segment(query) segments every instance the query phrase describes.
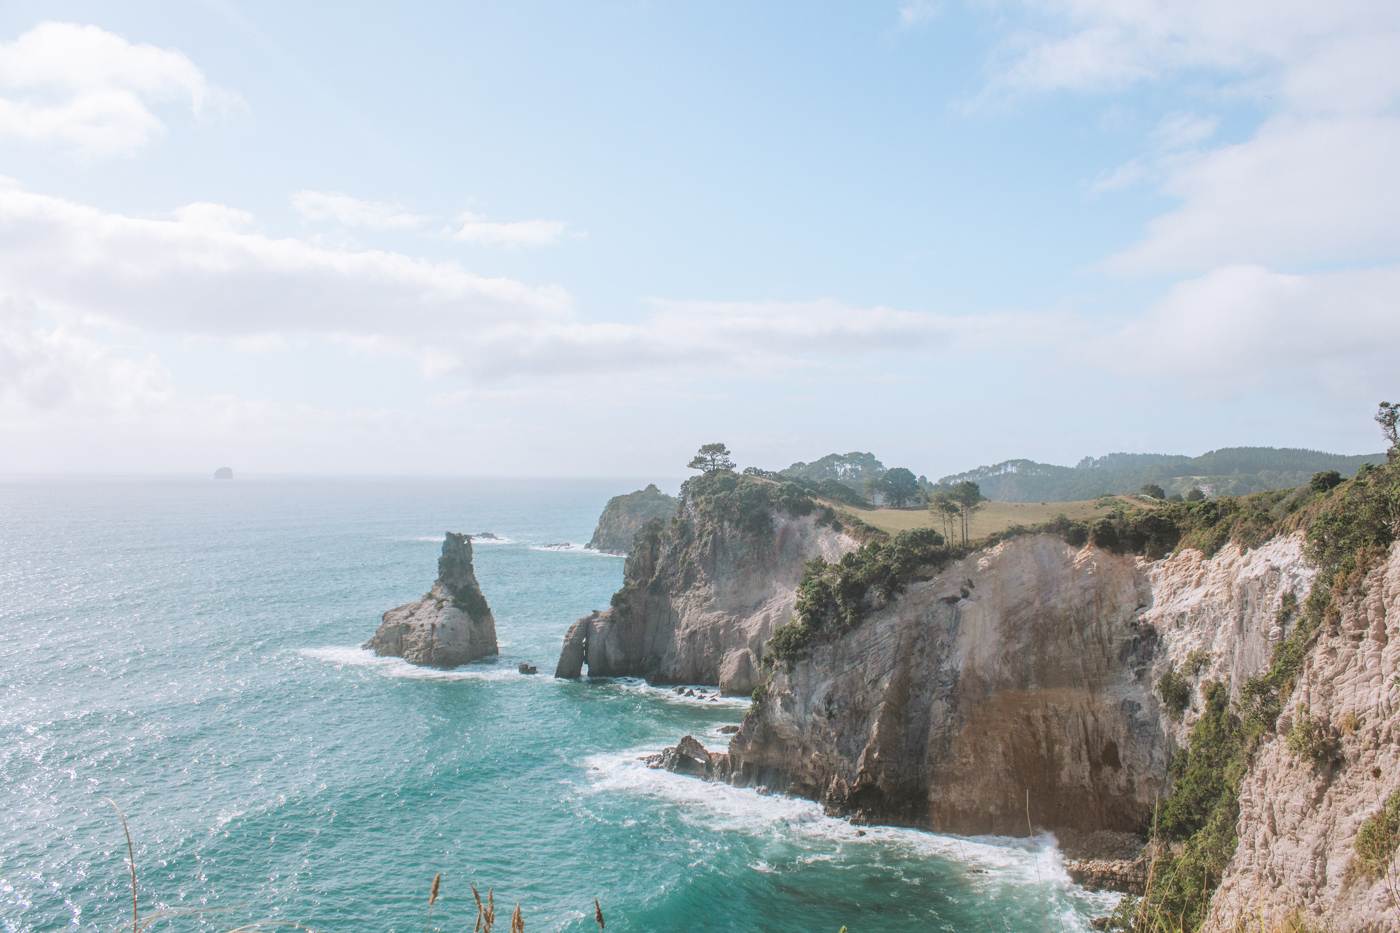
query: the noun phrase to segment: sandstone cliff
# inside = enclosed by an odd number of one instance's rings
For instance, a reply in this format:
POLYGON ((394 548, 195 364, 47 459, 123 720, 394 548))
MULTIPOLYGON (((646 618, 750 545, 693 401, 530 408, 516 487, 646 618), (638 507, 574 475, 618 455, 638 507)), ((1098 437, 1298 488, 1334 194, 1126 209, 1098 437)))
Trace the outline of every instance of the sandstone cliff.
POLYGON ((453 667, 498 653, 494 619, 477 581, 472 561, 471 538, 466 535, 447 532, 438 564, 438 576, 431 589, 422 599, 385 612, 378 630, 364 646, 382 656, 398 656, 413 663, 441 667, 453 667))
POLYGON ((1155 686, 1167 670, 1181 668, 1194 698, 1197 685, 1215 675, 1246 677, 1265 665, 1282 632, 1275 620, 1286 593, 1305 591, 1312 578, 1296 535, 1247 552, 1231 543, 1210 559, 1190 548, 1159 562, 1067 542, 1052 534, 1015 537, 952 563, 929 579, 914 583, 851 631, 817 644, 792 665, 780 665, 731 746, 729 766, 736 780, 791 790, 867 820, 906 823, 954 832, 1024 834, 1028 818, 1037 827, 1065 832, 1144 831, 1155 800, 1166 791, 1167 763, 1195 715, 1189 707, 1180 717, 1165 708, 1155 686))
POLYGON ((1335 618, 1321 632, 1274 733, 1261 746, 1239 790, 1239 844, 1212 902, 1205 929, 1226 933, 1252 922, 1266 929, 1281 928, 1285 920, 1305 920, 1335 931, 1400 930, 1400 868, 1395 861, 1400 827, 1394 827, 1381 852, 1390 856, 1383 868, 1366 865, 1357 853, 1357 837, 1367 820, 1375 821, 1386 801, 1400 795, 1400 544, 1394 544, 1386 559, 1368 572, 1354 598, 1342 598, 1335 618), (1316 757, 1290 749, 1288 739, 1302 719, 1317 723, 1321 740, 1316 757))
POLYGON ((655 519, 667 521, 676 514, 680 502, 677 498, 663 493, 652 483, 644 489, 611 498, 605 506, 587 548, 609 553, 625 555, 631 551, 636 535, 646 524, 655 519))
POLYGON ((795 591, 807 561, 817 557, 833 560, 858 546, 855 538, 841 528, 834 515, 794 490, 766 480, 724 472, 691 479, 685 486, 677 518, 670 522, 652 521, 637 536, 624 568, 624 584, 609 609, 578 620, 566 634, 556 677, 580 677, 585 665, 590 676, 641 676, 657 683, 715 683, 725 693, 750 693, 761 679, 760 660, 771 632, 791 616, 795 591))
POLYGON ((1075 877, 1115 877, 1146 892, 1118 922, 1133 930, 1400 930, 1400 561, 1400 454, 1350 481, 1099 519, 1091 528, 1063 520, 1038 533, 1020 532, 972 553, 944 547, 930 534, 874 541, 835 564, 811 564, 799 586, 794 620, 776 630, 765 649, 772 670, 727 753, 711 753, 692 740, 653 759, 653 766, 810 796, 854 818, 970 833, 1054 830, 1086 854, 1153 831, 1158 837, 1139 863, 1100 863, 1075 877))

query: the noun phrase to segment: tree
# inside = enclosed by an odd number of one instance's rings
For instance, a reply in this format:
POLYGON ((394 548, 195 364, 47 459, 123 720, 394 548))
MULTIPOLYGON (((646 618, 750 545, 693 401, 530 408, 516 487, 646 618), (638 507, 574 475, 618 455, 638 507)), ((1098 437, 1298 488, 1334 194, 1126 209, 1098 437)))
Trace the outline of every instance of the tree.
POLYGON ((952 486, 949 492, 951 500, 958 506, 960 521, 961 538, 964 545, 968 544, 970 520, 973 513, 981 508, 986 499, 981 493, 977 483, 970 481, 962 481, 952 486))
POLYGON ((920 492, 917 479, 911 471, 902 467, 898 467, 885 471, 879 481, 879 489, 889 503, 895 507, 902 507, 911 501, 916 500, 920 492))
POLYGON ((1342 475, 1337 470, 1328 470, 1314 473, 1310 481, 1310 487, 1316 492, 1325 492, 1339 485, 1342 481, 1342 475))
POLYGON ((1141 487, 1140 493, 1145 496, 1160 500, 1166 500, 1167 494, 1162 486, 1152 483, 1147 483, 1141 487))
POLYGON ((1375 420, 1382 428, 1384 434, 1390 445, 1387 453, 1388 461, 1393 462, 1400 461, 1400 403, 1390 403, 1382 400, 1379 404, 1375 420))
POLYGON ((1203 490, 1198 487, 1192 487, 1186 495, 1186 501, 1193 502, 1201 501, 1205 499, 1206 495, 1203 490))
POLYGON ((696 454, 688 464, 688 468, 698 470, 705 474, 726 470, 734 470, 735 464, 726 445, 722 443, 709 443, 701 446, 696 454))
POLYGON ((933 493, 930 497, 928 503, 929 511, 942 522, 944 530, 944 538, 949 541, 953 541, 953 528, 954 522, 961 512, 959 505, 953 500, 949 491, 943 489, 933 493))

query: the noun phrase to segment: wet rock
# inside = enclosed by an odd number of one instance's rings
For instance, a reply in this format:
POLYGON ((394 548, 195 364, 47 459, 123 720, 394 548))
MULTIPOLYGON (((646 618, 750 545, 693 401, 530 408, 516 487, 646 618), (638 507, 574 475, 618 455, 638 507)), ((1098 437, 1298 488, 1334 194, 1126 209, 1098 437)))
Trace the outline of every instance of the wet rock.
POLYGON ((645 759, 648 767, 666 770, 676 773, 711 780, 723 778, 727 773, 728 756, 723 753, 710 753, 694 736, 686 735, 677 744, 645 759))

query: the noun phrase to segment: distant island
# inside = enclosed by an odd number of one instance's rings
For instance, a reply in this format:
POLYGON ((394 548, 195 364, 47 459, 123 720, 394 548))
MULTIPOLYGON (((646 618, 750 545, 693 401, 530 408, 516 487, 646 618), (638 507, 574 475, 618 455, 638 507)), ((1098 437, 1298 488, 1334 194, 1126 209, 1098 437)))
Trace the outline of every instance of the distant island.
POLYGON ((214 471, 213 478, 217 480, 233 480, 233 471, 231 467, 223 466, 214 471))

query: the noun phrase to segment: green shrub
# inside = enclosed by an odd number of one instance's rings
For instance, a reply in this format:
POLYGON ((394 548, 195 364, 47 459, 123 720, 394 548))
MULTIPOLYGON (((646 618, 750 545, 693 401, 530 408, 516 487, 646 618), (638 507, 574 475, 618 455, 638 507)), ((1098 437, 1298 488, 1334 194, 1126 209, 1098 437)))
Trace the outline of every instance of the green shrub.
POLYGON ((1202 713, 1192 728, 1187 748, 1176 756, 1170 765, 1171 791, 1160 810, 1159 830, 1166 839, 1181 843, 1177 851, 1165 861, 1151 890, 1147 892, 1145 916, 1173 917, 1181 930, 1195 930, 1204 919, 1210 896, 1235 850, 1239 785, 1247 769, 1250 750, 1239 719, 1230 708, 1228 686, 1212 682, 1205 687, 1202 713))
POLYGON ((1158 680, 1157 689, 1165 707, 1172 719, 1179 720, 1189 706, 1191 697, 1191 683, 1179 673, 1173 664, 1158 680))
POLYGON ((1354 843, 1355 859, 1353 863, 1354 869, 1367 878, 1376 879, 1384 876, 1388 871, 1400 844, 1400 789, 1387 796, 1380 810, 1366 819, 1358 831, 1354 843))
POLYGON ((1343 479, 1340 473, 1335 470, 1314 472, 1309 485, 1315 492, 1326 492, 1341 484, 1343 479))
POLYGON ((1184 663, 1184 670, 1191 676, 1198 676, 1209 666, 1211 659, 1211 653, 1204 649, 1194 649, 1187 656, 1184 663))
POLYGON ((1300 708, 1286 737, 1286 747, 1295 756, 1309 761, 1315 766, 1323 766, 1335 760, 1339 752, 1338 742, 1329 725, 1324 719, 1311 716, 1306 706, 1300 708))
POLYGON ((761 705, 766 699, 768 691, 768 686, 765 682, 754 687, 751 696, 752 701, 755 706, 761 705))
POLYGON ((768 642, 768 655, 775 660, 794 660, 815 638, 836 636, 861 624, 876 600, 888 600, 901 592, 908 583, 934 572, 949 560, 964 553, 947 547, 942 536, 932 528, 920 528, 899 533, 892 538, 876 538, 832 564, 818 558, 808 562, 797 590, 794 618, 776 631, 768 642))
POLYGON ((489 612, 488 604, 479 589, 471 588, 466 588, 453 592, 452 603, 456 608, 468 614, 473 620, 478 621, 484 619, 489 612))

